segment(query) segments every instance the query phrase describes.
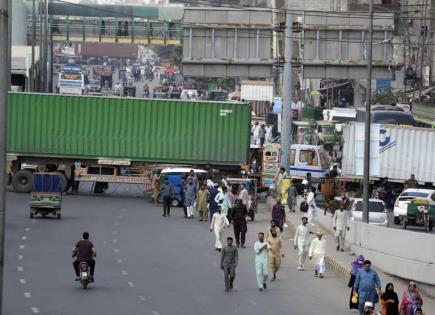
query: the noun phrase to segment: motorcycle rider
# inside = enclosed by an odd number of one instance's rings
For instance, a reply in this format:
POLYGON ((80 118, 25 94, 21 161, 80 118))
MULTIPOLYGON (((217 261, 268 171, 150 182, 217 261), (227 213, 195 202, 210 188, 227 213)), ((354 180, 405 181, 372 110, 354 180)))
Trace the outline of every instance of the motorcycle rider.
POLYGON ((90 273, 91 281, 94 282, 94 276, 95 262, 94 257, 96 257, 96 252, 95 248, 93 244, 89 239, 89 235, 88 231, 83 233, 83 238, 77 243, 73 249, 73 257, 77 257, 73 264, 74 269, 76 276, 76 281, 80 281, 79 266, 81 262, 87 262, 90 269, 90 273))

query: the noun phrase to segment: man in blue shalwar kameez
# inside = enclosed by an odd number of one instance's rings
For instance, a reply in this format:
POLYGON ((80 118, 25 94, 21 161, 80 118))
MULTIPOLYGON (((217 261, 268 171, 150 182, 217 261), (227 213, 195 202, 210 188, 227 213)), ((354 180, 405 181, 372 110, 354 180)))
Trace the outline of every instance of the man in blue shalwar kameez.
POLYGON ((373 303, 373 308, 379 299, 378 297, 381 291, 381 283, 380 279, 378 275, 375 271, 371 269, 371 262, 367 259, 364 263, 364 268, 359 271, 356 278, 353 288, 358 294, 358 304, 359 314, 362 315, 363 313, 364 305, 366 301, 373 303))

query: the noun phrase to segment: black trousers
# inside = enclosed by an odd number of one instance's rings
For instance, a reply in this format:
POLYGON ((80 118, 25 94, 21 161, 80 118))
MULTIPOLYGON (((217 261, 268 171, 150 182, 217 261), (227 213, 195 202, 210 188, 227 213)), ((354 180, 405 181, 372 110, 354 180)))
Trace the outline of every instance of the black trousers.
POLYGON ((163 215, 168 215, 170 214, 170 210, 172 199, 171 197, 165 196, 163 198, 163 215))
MULTIPOLYGON (((95 260, 91 259, 92 260, 86 261, 88 264, 90 268, 90 273, 93 278, 95 267, 95 260)), ((79 277, 80 276, 79 271, 79 267, 80 263, 78 259, 76 259, 73 263, 74 270, 77 277, 79 277)))
POLYGON ((247 229, 246 224, 247 223, 242 221, 240 222, 235 221, 233 225, 236 244, 239 245, 239 244, 244 245, 245 243, 245 237, 247 229))

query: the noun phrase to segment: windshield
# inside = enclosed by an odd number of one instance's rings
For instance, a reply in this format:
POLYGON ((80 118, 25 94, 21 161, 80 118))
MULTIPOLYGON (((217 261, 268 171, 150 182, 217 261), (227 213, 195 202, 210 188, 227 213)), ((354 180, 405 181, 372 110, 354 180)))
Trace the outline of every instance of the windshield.
POLYGON ((425 198, 429 197, 429 194, 428 193, 418 192, 405 192, 403 193, 402 193, 400 197, 418 197, 425 198))
MULTIPOLYGON (((385 211, 384 206, 382 202, 370 201, 369 204, 369 212, 383 212, 385 211)), ((361 201, 356 202, 355 211, 363 211, 363 202, 361 201)))
POLYGON ((70 80, 82 80, 82 77, 80 73, 62 73, 61 75, 61 79, 70 80))
POLYGON ((89 84, 94 85, 99 85, 100 84, 99 80, 91 79, 90 81, 89 79, 89 84))
POLYGON ((324 135, 333 135, 334 133, 334 127, 329 127, 331 126, 326 127, 322 126, 322 131, 324 135))

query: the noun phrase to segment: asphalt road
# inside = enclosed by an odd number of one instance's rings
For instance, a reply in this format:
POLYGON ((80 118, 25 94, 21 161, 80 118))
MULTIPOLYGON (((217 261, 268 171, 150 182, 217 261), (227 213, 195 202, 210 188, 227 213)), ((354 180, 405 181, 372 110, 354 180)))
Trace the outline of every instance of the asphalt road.
MULTIPOLYGON (((184 219, 180 208, 174 209, 172 217, 162 218, 160 207, 155 207, 142 198, 82 195, 64 197, 63 218, 59 220, 52 218, 29 219, 28 194, 7 193, 5 282, 3 314, 44 314, 48 315, 85 314, 147 314, 154 315, 191 314, 224 315, 239 314, 312 314, 333 315, 347 313, 348 289, 331 274, 321 280, 313 277, 311 265, 305 273, 296 271, 296 252, 290 249, 291 242, 286 241, 287 255, 279 272, 277 281, 269 284, 269 289, 264 292, 257 291, 255 278, 253 245, 256 233, 265 228, 267 215, 259 215, 260 220, 248 224, 248 233, 247 249, 239 249, 240 261, 236 272, 235 291, 228 293, 224 292, 223 273, 218 269, 219 255, 213 248, 213 236, 209 231, 209 224, 184 219), (97 249, 96 282, 84 291, 75 280, 72 267, 71 249, 85 230, 91 232, 91 238, 97 249)), ((227 229, 225 235, 232 235, 232 229, 227 229)))

